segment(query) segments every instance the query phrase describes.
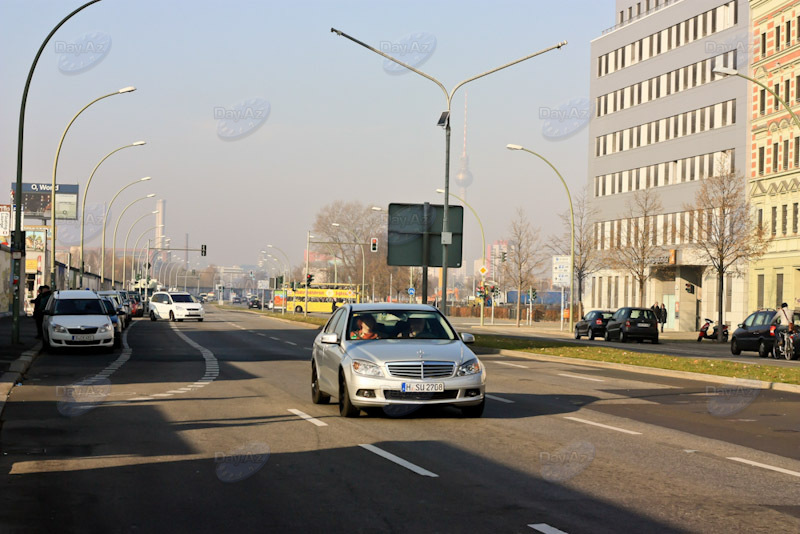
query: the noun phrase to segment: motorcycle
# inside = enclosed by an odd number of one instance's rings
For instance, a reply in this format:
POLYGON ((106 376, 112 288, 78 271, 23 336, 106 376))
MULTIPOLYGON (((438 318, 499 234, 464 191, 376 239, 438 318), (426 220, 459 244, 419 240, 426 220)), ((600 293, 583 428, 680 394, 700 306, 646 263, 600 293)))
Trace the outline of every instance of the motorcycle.
MULTIPOLYGON (((711 320, 713 319, 706 318, 704 324, 701 328, 698 334, 697 342, 700 342, 704 339, 718 340, 718 333, 717 326, 714 326, 713 330, 709 334, 710 325, 716 321, 711 320)), ((723 337, 723 342, 727 342, 729 335, 729 329, 728 325, 723 325, 722 333, 723 337)))

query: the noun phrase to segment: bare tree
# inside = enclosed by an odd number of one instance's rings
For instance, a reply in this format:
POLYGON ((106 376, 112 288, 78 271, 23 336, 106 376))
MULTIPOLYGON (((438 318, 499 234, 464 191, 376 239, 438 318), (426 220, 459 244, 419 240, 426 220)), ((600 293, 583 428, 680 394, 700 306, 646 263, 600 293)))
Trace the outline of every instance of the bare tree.
POLYGON ((707 262, 717 277, 718 341, 722 341, 724 277, 726 273, 740 274, 742 269, 749 262, 757 259, 765 253, 770 241, 763 230, 751 215, 751 210, 746 193, 746 180, 742 175, 731 171, 725 160, 719 162, 716 175, 705 179, 693 203, 685 205, 683 209, 697 214, 699 237, 692 245, 707 262))
POLYGON ((516 327, 520 326, 520 313, 523 287, 533 285, 535 273, 541 269, 544 264, 545 259, 540 242, 539 228, 532 228, 522 208, 518 208, 510 227, 510 236, 508 240, 508 252, 507 259, 502 268, 505 275, 517 290, 516 315, 516 327))
MULTIPOLYGON (((582 301, 586 278, 600 268, 600 256, 597 245, 594 229, 594 222, 598 214, 597 209, 592 206, 589 200, 585 187, 576 197, 573 204, 575 236, 574 259, 574 276, 577 283, 577 300, 580 307, 578 317, 582 316, 582 301)), ((552 238, 545 248, 556 255, 570 255, 569 245, 571 241, 571 222, 569 209, 560 215, 565 228, 563 235, 552 238)))
POLYGON ((603 236, 608 245, 602 244, 606 251, 603 263, 612 268, 629 272, 638 287, 639 306, 644 306, 645 285, 652 275, 652 265, 658 257, 663 255, 665 249, 657 244, 656 217, 662 210, 660 199, 650 188, 635 192, 627 203, 622 220, 611 222, 612 228, 609 236, 603 236))

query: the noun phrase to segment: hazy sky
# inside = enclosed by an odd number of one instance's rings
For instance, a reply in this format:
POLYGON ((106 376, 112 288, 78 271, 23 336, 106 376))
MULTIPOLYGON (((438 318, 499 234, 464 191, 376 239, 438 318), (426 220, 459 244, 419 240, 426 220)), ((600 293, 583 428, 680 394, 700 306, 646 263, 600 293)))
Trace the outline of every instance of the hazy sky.
MULTIPOLYGON (((393 73, 381 57, 329 31, 332 26, 378 48, 421 63, 420 69, 439 79, 449 89, 463 79, 565 40, 569 45, 469 84, 457 92, 453 102, 451 180, 454 193, 462 148, 465 88, 469 103, 467 152, 474 181, 465 194, 483 221, 488 242, 505 237, 515 208, 524 207, 532 223, 548 234, 561 230, 558 214, 567 207, 563 186, 549 168, 531 155, 505 150, 506 143, 520 144, 545 155, 562 171, 574 194, 586 184, 588 137, 583 121, 547 122, 555 109, 579 114, 587 106, 589 75, 589 42, 614 23, 612 0, 553 1, 236 1, 103 0, 75 16, 56 33, 40 59, 28 98, 25 137, 24 180, 50 182, 56 145, 69 119, 90 100, 132 84, 138 90, 99 101, 80 116, 66 138, 59 163, 58 182, 84 185, 94 165, 109 151, 140 139, 148 145, 124 150, 109 158, 95 175, 86 203, 93 206, 108 201, 123 185, 146 175, 154 179, 127 189, 113 205, 112 225, 126 203, 152 192, 167 201, 167 235, 182 245, 187 231, 193 246, 208 245, 207 262, 225 265, 255 263, 260 249, 271 243, 284 249, 295 264, 301 263, 306 233, 320 207, 335 200, 357 200, 386 208, 390 202, 440 203, 444 177, 444 131, 435 124, 447 104, 440 88, 414 73, 393 73)), ((82 1, 4 0, 0 4, 0 45, 5 52, 0 67, 3 90, 0 102, 0 169, 6 189, 15 179, 19 103, 30 63, 47 32, 82 1)), ((466 209, 465 264, 480 256, 480 233, 466 209)), ((156 207, 149 199, 129 208, 119 228, 122 236, 137 218, 156 207)), ((134 237, 156 223, 147 218, 134 227, 134 237)), ((99 246, 99 236, 86 245, 99 246)))

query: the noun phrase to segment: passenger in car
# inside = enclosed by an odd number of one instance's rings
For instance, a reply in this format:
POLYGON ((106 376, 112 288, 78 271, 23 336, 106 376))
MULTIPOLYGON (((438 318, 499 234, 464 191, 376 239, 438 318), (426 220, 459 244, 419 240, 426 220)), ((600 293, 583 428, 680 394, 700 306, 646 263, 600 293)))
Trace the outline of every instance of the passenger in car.
POLYGON ((356 327, 350 334, 350 339, 378 339, 378 335, 375 331, 375 319, 370 315, 365 315, 354 318, 354 322, 356 327))

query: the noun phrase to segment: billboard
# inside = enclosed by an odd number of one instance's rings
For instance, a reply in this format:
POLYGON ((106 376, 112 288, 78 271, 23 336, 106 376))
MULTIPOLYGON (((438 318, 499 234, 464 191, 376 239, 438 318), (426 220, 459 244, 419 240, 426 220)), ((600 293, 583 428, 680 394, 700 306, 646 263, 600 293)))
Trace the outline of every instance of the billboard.
POLYGON ((11 228, 11 205, 0 205, 0 243, 9 246, 10 242, 11 228))
POLYGON ((46 247, 46 240, 48 233, 47 227, 41 226, 28 226, 23 227, 25 232, 25 248, 26 252, 44 252, 46 247))
MULTIPOLYGON (((427 256, 427 265, 431 267, 442 267, 442 251, 443 205, 428 204, 428 215, 425 219, 425 204, 408 204, 390 203, 389 208, 387 264, 394 266, 423 266, 423 255, 427 256), (423 250, 424 241, 427 241, 427 251, 423 250)), ((458 205, 450 205, 448 211, 448 227, 451 233, 451 241, 448 251, 448 268, 460 268, 462 263, 463 233, 463 207, 458 205)))
MULTIPOLYGON (((42 219, 51 217, 51 193, 52 185, 48 183, 33 182, 33 183, 22 183, 22 209, 28 217, 38 218, 42 219)), ((77 220, 77 209, 79 184, 57 184, 55 197, 56 219, 77 220)), ((11 189, 11 198, 13 204, 16 184, 12 182, 11 189)))
POLYGON ((554 286, 561 287, 568 287, 570 284, 570 261, 571 257, 568 255, 559 255, 552 258, 553 263, 552 268, 552 282, 554 286))

